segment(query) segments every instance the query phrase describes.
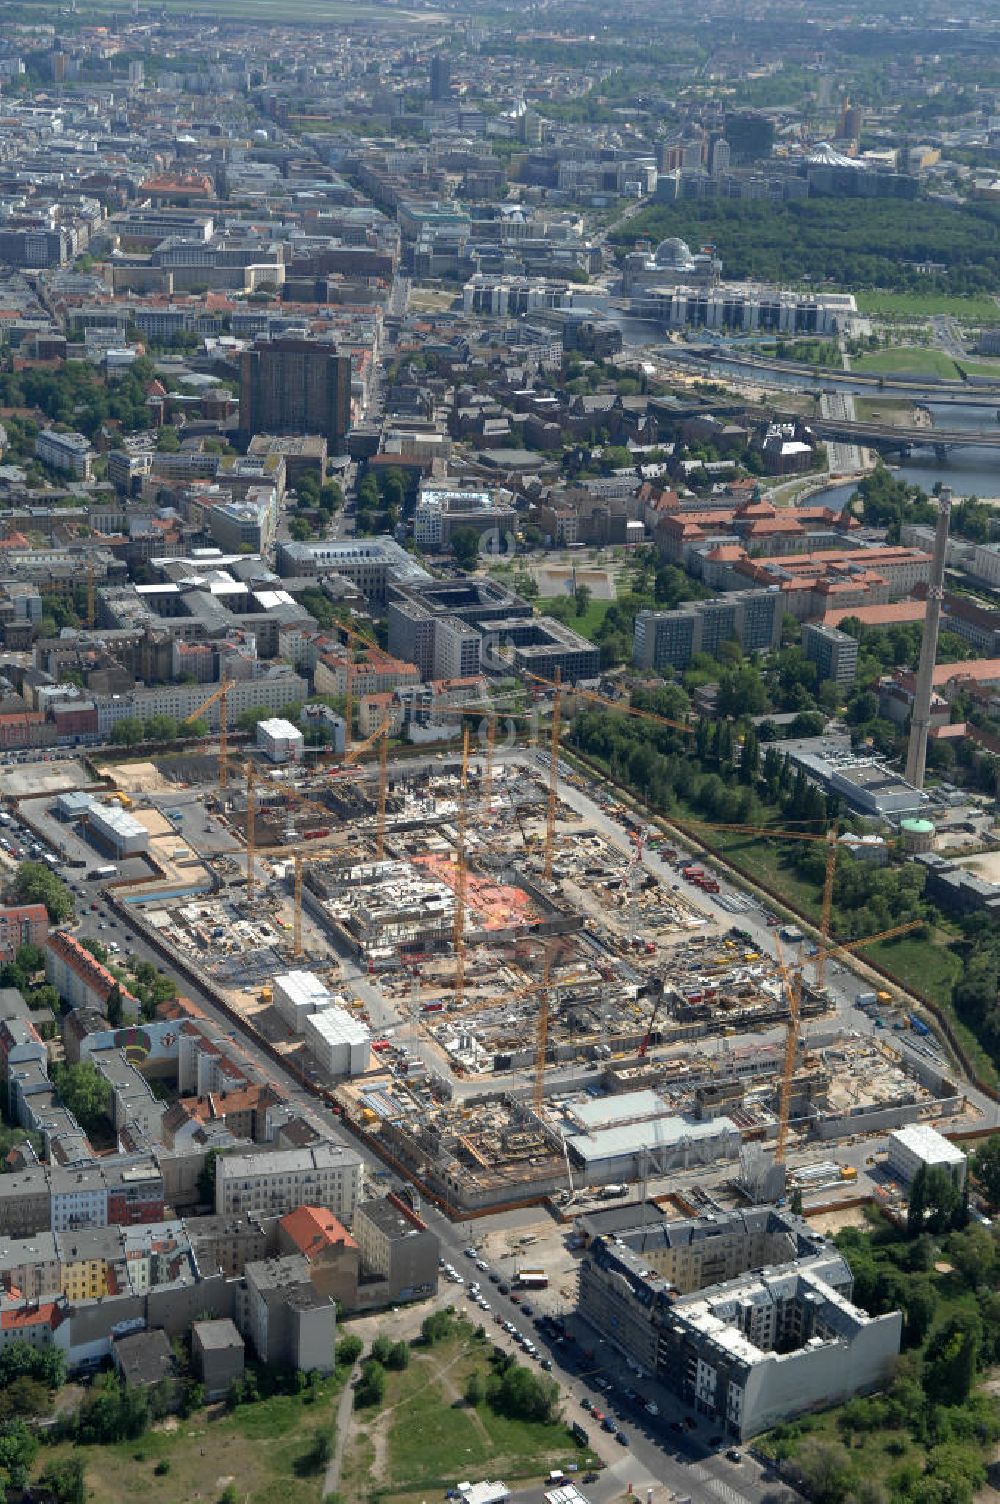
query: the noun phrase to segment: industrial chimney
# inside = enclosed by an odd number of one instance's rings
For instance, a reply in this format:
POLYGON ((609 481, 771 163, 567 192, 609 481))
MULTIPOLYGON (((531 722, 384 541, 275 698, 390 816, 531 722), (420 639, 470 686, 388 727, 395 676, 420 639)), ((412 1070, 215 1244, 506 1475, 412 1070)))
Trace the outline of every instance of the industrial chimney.
POLYGON ((927 597, 927 609, 918 670, 908 746, 905 777, 908 783, 919 789, 923 789, 926 761, 927 739, 930 726, 930 708, 933 685, 933 671, 936 659, 941 609, 944 590, 944 570, 952 501, 951 488, 941 488, 932 562, 927 597))

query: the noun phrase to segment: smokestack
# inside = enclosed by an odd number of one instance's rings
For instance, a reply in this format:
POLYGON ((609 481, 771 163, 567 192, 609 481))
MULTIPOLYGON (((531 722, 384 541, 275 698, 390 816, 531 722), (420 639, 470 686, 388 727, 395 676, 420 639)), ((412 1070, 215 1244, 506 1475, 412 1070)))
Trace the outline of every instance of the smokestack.
POLYGON ((933 673, 936 657, 944 582, 945 557, 949 530, 952 495, 950 488, 941 488, 932 562, 927 598, 927 609, 918 670, 908 746, 905 777, 908 782, 918 789, 923 789, 930 718, 933 673))

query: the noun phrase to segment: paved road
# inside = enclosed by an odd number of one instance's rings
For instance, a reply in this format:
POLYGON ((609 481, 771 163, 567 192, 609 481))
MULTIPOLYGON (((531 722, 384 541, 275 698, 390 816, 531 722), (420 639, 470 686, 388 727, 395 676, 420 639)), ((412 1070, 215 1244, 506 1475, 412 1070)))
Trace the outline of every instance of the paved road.
MULTIPOLYGON (((677 1498, 690 1498, 694 1504, 758 1504, 775 1487, 761 1467, 744 1453, 741 1463, 730 1462, 719 1443, 711 1444, 712 1429, 703 1423, 685 1426, 685 1418, 696 1419, 675 1397, 653 1378, 636 1376, 613 1346, 579 1319, 568 1315, 565 1302, 551 1289, 528 1297, 531 1316, 510 1297, 503 1294, 463 1251, 483 1241, 478 1224, 451 1224, 431 1206, 420 1211, 441 1239, 443 1259, 454 1265, 465 1281, 478 1280, 492 1312, 483 1318, 492 1339, 517 1352, 514 1342, 504 1335, 496 1317, 514 1323, 553 1362, 552 1375, 561 1385, 567 1421, 578 1420, 588 1428, 591 1444, 608 1465, 597 1483, 585 1488, 596 1504, 608 1504, 623 1494, 630 1482, 640 1504, 648 1487, 668 1487, 677 1498), (585 1396, 612 1415, 629 1440, 624 1448, 590 1420, 581 1403, 585 1396), (532 1327, 538 1314, 561 1316, 577 1340, 554 1345, 532 1327), (650 1418, 642 1407, 648 1400, 655 1403, 660 1413, 650 1418), (634 1400, 624 1396, 627 1389, 634 1391, 634 1400)), ((508 1256, 494 1262, 493 1269, 509 1282, 517 1259, 508 1256)), ((467 1288, 446 1283, 443 1288, 460 1307, 467 1288)), ((525 1492, 525 1500, 537 1501, 537 1490, 525 1492)), ((479 1309, 468 1302, 472 1316, 479 1309)))

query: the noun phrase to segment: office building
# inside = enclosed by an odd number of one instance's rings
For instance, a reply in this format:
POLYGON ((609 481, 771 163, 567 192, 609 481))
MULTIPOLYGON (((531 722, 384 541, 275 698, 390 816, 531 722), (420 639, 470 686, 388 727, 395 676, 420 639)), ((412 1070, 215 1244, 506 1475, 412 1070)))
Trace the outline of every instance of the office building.
POLYGON ((821 681, 831 680, 844 689, 849 689, 854 683, 857 669, 858 643, 854 637, 836 628, 818 624, 804 624, 802 631, 802 643, 806 658, 817 664, 818 676, 821 681))
POLYGON ((889 1170, 897 1175, 904 1184, 910 1185, 919 1169, 938 1169, 944 1172, 959 1190, 964 1186, 967 1166, 966 1155, 933 1127, 924 1123, 913 1123, 889 1133, 889 1170))
POLYGON ((430 80, 431 101, 436 103, 448 100, 451 92, 451 65, 450 58, 443 54, 438 53, 431 59, 430 80))
POLYGON ((890 1377, 899 1350, 902 1324, 899 1311, 872 1317, 851 1302, 853 1279, 847 1260, 801 1219, 781 1209, 763 1207, 676 1223, 637 1226, 635 1209, 623 1208, 619 1225, 591 1237, 580 1271, 579 1307, 603 1335, 663 1382, 728 1438, 743 1440, 806 1411, 826 1407, 882 1385, 890 1377))
POLYGON ((736 641, 744 653, 773 650, 780 642, 783 602, 780 592, 773 590, 733 591, 715 599, 690 602, 672 611, 642 611, 635 617, 633 661, 636 667, 658 670, 685 668, 698 652, 717 657, 723 642, 736 641))
POLYGON ((272 980, 272 994, 274 1008, 289 1029, 296 1035, 302 1034, 307 1016, 332 1005, 333 999, 327 987, 314 973, 304 970, 297 970, 277 975, 272 980))
POLYGON ((321 435, 336 454, 343 452, 350 421, 351 365, 350 356, 339 353, 334 344, 301 337, 281 336, 271 340, 258 338, 252 347, 241 354, 240 427, 246 433, 321 435))

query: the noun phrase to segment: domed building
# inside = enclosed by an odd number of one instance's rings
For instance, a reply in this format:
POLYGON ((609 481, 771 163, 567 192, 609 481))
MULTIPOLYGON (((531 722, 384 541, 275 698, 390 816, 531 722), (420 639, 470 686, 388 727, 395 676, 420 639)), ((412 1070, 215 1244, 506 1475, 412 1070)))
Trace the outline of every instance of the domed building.
POLYGON ((654 260, 657 267, 687 272, 695 270, 695 261, 689 246, 686 242, 678 237, 670 237, 660 242, 654 254, 654 260))
POLYGON ((648 248, 630 253, 625 259, 622 289, 625 296, 654 287, 687 286, 697 288, 716 287, 721 277, 722 264, 713 251, 693 253, 689 245, 680 237, 669 237, 660 242, 652 254, 648 248))

